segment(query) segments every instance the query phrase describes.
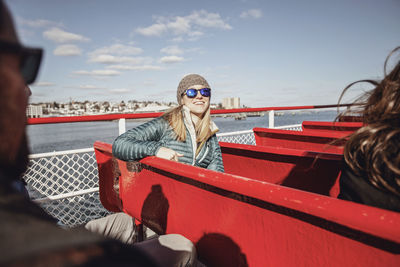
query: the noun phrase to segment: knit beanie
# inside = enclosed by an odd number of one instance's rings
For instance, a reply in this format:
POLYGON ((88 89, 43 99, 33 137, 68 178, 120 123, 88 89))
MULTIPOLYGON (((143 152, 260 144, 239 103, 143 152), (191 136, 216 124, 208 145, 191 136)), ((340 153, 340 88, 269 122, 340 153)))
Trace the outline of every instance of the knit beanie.
POLYGON ((189 74, 185 76, 184 76, 180 82, 177 89, 177 96, 178 104, 181 104, 181 101, 182 95, 185 91, 187 89, 194 85, 201 85, 205 87, 206 88, 210 88, 210 87, 207 81, 201 76, 197 74, 189 74))

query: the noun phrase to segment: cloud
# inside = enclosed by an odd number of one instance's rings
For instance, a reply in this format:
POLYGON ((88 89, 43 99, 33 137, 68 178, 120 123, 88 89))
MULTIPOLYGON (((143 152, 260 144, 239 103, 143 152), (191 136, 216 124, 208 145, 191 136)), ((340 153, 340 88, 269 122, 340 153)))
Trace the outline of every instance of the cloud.
POLYGON ((112 93, 123 94, 129 93, 133 92, 129 89, 125 88, 116 88, 114 89, 110 89, 109 92, 112 93))
POLYGON ((152 65, 140 65, 136 66, 128 65, 111 65, 106 68, 113 69, 122 70, 130 70, 147 71, 151 71, 156 70, 156 71, 164 69, 160 66, 152 65))
POLYGON ((167 23, 167 28, 172 31, 174 35, 179 35, 184 34, 190 32, 191 29, 190 20, 184 17, 176 17, 175 20, 167 23))
POLYGON ((166 57, 162 57, 160 60, 161 63, 171 64, 176 63, 183 62, 184 60, 184 58, 183 57, 173 56, 164 56, 166 57))
POLYGON ((225 30, 231 30, 232 28, 231 26, 223 21, 218 13, 208 13, 208 12, 204 10, 199 10, 201 11, 196 11, 194 12, 190 15, 188 17, 193 23, 203 27, 212 28, 217 28, 225 30))
POLYGON ((93 85, 87 84, 89 85, 80 85, 79 87, 80 89, 89 90, 100 89, 104 89, 104 88, 93 85))
POLYGON ((262 17, 262 11, 259 9, 249 9, 251 10, 244 11, 241 13, 240 18, 251 18, 258 19, 262 17))
POLYGON ((63 25, 61 24, 53 21, 42 19, 31 20, 25 19, 21 17, 17 16, 17 21, 19 24, 33 28, 39 28, 55 26, 60 27, 63 25))
POLYGON ((150 63, 154 60, 150 57, 133 57, 115 56, 107 54, 102 54, 100 55, 91 55, 88 62, 92 62, 105 64, 109 65, 110 64, 130 64, 134 65, 145 64, 152 64, 150 63))
POLYGON ((143 82, 143 85, 146 87, 152 87, 156 86, 156 82, 152 80, 147 80, 143 82))
POLYGON ((189 53, 193 53, 204 54, 206 52, 203 48, 197 47, 192 47, 194 48, 186 49, 185 52, 189 53))
POLYGON ((131 90, 126 88, 117 88, 115 89, 110 89, 109 91, 112 93, 121 93, 119 94, 131 93, 131 90))
POLYGON ((90 71, 82 70, 78 70, 80 71, 75 71, 72 73, 76 75, 87 76, 115 76, 120 75, 120 72, 113 70, 94 70, 90 71))
POLYGON ((74 56, 81 55, 82 51, 81 50, 78 46, 74 45, 70 45, 66 44, 68 45, 61 45, 56 48, 53 52, 54 55, 59 56, 74 56))
POLYGON ((128 71, 132 70, 141 71, 151 71, 164 69, 160 66, 157 66, 152 64, 154 60, 150 57, 133 57, 129 55, 136 55, 142 53, 143 49, 129 45, 115 44, 110 46, 100 48, 88 54, 89 56, 89 62, 99 63, 107 65, 106 69, 110 69, 122 71, 128 71))
POLYGON ((43 36, 47 39, 53 41, 57 43, 78 42, 86 42, 90 41, 90 39, 78 34, 76 34, 64 31, 59 28, 54 27, 49 30, 43 32, 43 36))
POLYGON ((176 37, 171 40, 172 42, 176 42, 176 43, 184 41, 183 37, 181 36, 177 36, 179 37, 176 37))
POLYGON ((187 40, 191 41, 195 41, 199 39, 200 37, 204 35, 204 33, 199 31, 195 31, 190 33, 189 34, 189 39, 187 40))
POLYGON ((199 37, 203 35, 204 35, 204 33, 200 31, 192 31, 194 32, 190 32, 189 35, 191 37, 199 37))
POLYGON ((89 62, 99 63, 113 66, 108 68, 111 68, 123 70, 129 70, 133 69, 132 65, 150 65, 154 60, 150 57, 133 57, 130 55, 135 55, 143 53, 143 49, 129 45, 115 44, 110 46, 99 48, 88 54, 89 56, 89 62))
POLYGON ((136 29, 136 32, 145 36, 160 36, 167 31, 167 27, 166 25, 157 23, 150 26, 149 27, 141 28, 140 27, 136 29))
POLYGON ((175 45, 171 46, 168 46, 161 49, 160 51, 163 53, 171 55, 180 55, 184 53, 184 51, 182 49, 175 45))
POLYGON ((29 98, 29 102, 31 103, 35 102, 33 100, 33 98, 37 99, 36 98, 47 97, 48 95, 47 93, 39 92, 33 92, 32 96, 29 98))
POLYGON ((38 82, 33 84, 32 86, 39 87, 48 87, 56 85, 54 84, 56 83, 41 81, 43 82, 38 82))
MULTIPOLYGON (((225 30, 231 30, 232 26, 225 22, 218 13, 210 13, 205 10, 198 11, 193 11, 190 15, 186 16, 163 17, 163 16, 153 17, 157 22, 147 27, 140 27, 136 29, 136 32, 142 35, 147 36, 160 36, 167 33, 177 36, 185 35, 198 38, 203 35, 202 29, 209 28, 225 30)), ((178 38, 174 38, 175 41, 181 40, 178 38)))
POLYGON ((136 47, 120 44, 114 44, 114 45, 103 47, 95 50, 89 55, 97 55, 106 54, 125 55, 123 56, 132 55, 137 55, 142 53, 144 49, 136 47))
POLYGON ((176 94, 176 90, 164 90, 160 92, 152 93, 145 96, 149 98, 159 97, 162 96, 160 97, 165 97, 166 95, 170 95, 175 96, 176 94))

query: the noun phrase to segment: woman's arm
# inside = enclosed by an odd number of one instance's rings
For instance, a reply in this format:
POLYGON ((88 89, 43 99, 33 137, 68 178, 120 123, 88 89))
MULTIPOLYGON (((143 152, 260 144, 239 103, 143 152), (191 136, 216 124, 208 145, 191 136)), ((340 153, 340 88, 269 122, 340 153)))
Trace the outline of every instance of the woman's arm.
POLYGON ((216 136, 215 133, 211 138, 210 143, 211 141, 212 155, 212 159, 210 163, 207 167, 207 169, 213 170, 221 172, 224 172, 224 168, 223 163, 221 149, 216 136))
POLYGON ((161 117, 159 117, 143 124, 128 131, 121 135, 114 141, 112 149, 113 155, 119 159, 126 161, 132 161, 141 159, 148 156, 154 156, 162 145, 162 143, 160 140, 163 134, 167 129, 167 122, 161 117))

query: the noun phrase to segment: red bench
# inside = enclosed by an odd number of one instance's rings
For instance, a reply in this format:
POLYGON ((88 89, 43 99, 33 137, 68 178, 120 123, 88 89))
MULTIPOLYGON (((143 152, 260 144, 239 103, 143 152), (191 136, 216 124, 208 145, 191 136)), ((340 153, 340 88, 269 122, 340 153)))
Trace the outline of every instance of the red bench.
POLYGON ((348 134, 350 134, 356 131, 363 126, 363 122, 334 122, 314 121, 303 121, 302 126, 302 131, 326 132, 339 131, 348 134))
POLYGON ((167 233, 179 233, 190 239, 196 246, 200 260, 211 266, 248 266, 398 266, 400 259, 400 214, 393 212, 341 200, 245 177, 212 171, 150 156, 138 162, 129 163, 112 159, 110 144, 96 142, 94 146, 99 170, 101 201, 106 208, 114 211, 121 210, 136 218, 160 234, 167 233), (119 186, 119 194, 115 188, 116 181, 119 186))
POLYGON ((339 194, 339 190, 337 181, 340 176, 342 161, 342 155, 293 149, 271 147, 265 146, 256 146, 230 143, 220 142, 225 171, 227 173, 285 186, 302 190, 335 197, 339 194))
POLYGON ((343 154, 343 146, 345 142, 342 138, 348 134, 339 131, 325 132, 313 132, 293 131, 277 129, 261 128, 255 127, 253 130, 255 137, 256 144, 260 146, 267 146, 298 149, 318 152, 335 153, 343 154))

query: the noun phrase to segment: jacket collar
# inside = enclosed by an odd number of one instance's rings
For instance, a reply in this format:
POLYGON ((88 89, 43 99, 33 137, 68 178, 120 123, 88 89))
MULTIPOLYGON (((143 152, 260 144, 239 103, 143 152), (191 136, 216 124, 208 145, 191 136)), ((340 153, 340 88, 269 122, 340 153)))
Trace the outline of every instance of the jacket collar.
MULTIPOLYGON (((183 113, 184 121, 188 128, 189 123, 191 125, 193 125, 193 123, 191 115, 190 110, 187 106, 183 105, 182 109, 183 113)), ((211 120, 210 121, 210 129, 212 133, 213 134, 214 134, 219 131, 219 129, 215 123, 211 120)))

